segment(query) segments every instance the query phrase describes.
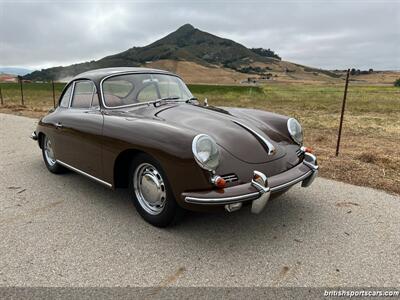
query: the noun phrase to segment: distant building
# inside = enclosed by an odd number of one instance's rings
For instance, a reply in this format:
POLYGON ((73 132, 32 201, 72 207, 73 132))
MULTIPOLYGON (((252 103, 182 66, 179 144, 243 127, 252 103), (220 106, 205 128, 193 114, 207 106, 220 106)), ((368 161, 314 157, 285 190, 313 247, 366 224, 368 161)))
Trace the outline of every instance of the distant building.
POLYGON ((16 76, 8 74, 0 74, 0 82, 10 83, 14 83, 18 82, 18 80, 16 76))

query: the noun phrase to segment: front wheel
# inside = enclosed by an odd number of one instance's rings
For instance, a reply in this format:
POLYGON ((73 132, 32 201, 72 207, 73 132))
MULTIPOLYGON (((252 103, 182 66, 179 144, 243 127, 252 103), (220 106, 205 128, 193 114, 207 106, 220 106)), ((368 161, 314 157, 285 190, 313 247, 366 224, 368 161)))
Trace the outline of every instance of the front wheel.
POLYGON ((54 151, 53 144, 49 137, 45 135, 42 139, 42 146, 41 144, 43 158, 46 166, 49 171, 56 174, 65 173, 66 169, 58 163, 55 157, 54 151))
POLYGON ((176 202, 166 176, 159 163, 151 157, 144 154, 140 154, 132 161, 130 169, 129 191, 138 212, 146 221, 155 226, 160 227, 165 227, 178 221, 184 211, 176 202))

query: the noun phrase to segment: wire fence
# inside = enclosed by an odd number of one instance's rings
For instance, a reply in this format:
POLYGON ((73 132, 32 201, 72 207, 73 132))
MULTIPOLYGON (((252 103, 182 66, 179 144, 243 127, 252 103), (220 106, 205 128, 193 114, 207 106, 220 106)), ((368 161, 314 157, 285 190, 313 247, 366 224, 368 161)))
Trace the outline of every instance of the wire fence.
MULTIPOLYGON (((199 100, 200 106, 206 97, 210 106, 225 107, 255 108, 297 118, 303 126, 305 133, 305 145, 315 147, 321 166, 321 174, 330 178, 337 179, 359 185, 365 185, 399 193, 400 154, 397 146, 400 142, 400 88, 393 86, 358 84, 349 81, 347 100, 343 107, 344 83, 339 84, 315 83, 311 84, 275 83, 268 83, 256 86, 242 85, 231 86, 223 85, 189 84, 188 87, 199 100), (342 138, 340 142, 340 153, 338 158, 335 152, 338 148, 337 140, 341 121, 342 123, 342 138), (346 109, 341 118, 342 107, 346 109)), ((52 107, 56 106, 65 84, 57 82, 30 82, 8 83, 0 82, 0 111, 38 117, 45 115, 52 107)))
POLYGON ((13 106, 17 105, 22 106, 40 106, 42 105, 55 107, 58 99, 61 93, 65 83, 51 82, 36 83, 20 81, 17 83, 14 82, 10 83, 0 83, 0 104, 3 106, 13 106))

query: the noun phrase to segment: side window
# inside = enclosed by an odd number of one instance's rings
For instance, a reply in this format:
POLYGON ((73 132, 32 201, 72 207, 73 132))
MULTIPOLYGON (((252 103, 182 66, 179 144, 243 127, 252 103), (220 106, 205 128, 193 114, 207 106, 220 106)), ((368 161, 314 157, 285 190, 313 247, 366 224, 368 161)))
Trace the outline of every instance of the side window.
POLYGON ((95 93, 93 95, 91 107, 98 108, 100 106, 99 101, 98 95, 99 94, 95 93))
POLYGON ((72 83, 67 89, 63 95, 59 105, 60 107, 64 107, 65 108, 69 106, 69 102, 72 89, 72 83))
POLYGON ((92 104, 92 100, 94 95, 95 89, 93 82, 89 81, 77 81, 75 84, 74 92, 72 100, 71 107, 76 108, 90 108, 92 104))

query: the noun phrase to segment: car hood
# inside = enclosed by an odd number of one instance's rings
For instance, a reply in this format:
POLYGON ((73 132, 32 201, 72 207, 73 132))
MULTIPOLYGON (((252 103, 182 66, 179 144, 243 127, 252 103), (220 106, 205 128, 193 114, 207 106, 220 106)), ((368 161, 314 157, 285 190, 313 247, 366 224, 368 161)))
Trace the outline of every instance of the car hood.
POLYGON ((206 107, 197 105, 185 104, 174 104, 160 107, 155 114, 156 117, 167 122, 172 125, 186 128, 199 133, 204 133, 209 135, 214 138, 218 145, 223 148, 237 158, 248 163, 262 163, 278 159, 286 155, 285 148, 281 142, 285 140, 276 130, 264 122, 243 116, 236 116, 230 113, 226 110, 214 107, 206 107), (257 137, 257 133, 270 142, 275 148, 275 153, 268 155, 264 144, 257 137), (246 126, 239 125, 236 121, 246 126))

